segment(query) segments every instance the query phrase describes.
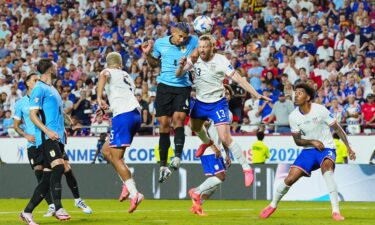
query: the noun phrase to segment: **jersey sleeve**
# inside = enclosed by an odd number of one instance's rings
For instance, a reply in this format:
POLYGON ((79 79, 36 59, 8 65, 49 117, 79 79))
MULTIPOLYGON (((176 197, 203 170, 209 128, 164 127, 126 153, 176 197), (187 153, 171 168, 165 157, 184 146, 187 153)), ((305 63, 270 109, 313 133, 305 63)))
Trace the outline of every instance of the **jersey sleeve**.
POLYGON ((159 39, 157 40, 156 41, 153 47, 153 49, 152 56, 157 59, 160 59, 161 55, 161 53, 160 48, 161 48, 160 44, 161 40, 159 39))
POLYGON ((326 124, 330 126, 334 124, 336 121, 335 116, 331 113, 323 106, 320 107, 320 108, 322 119, 326 124))
POLYGON ((13 118, 17 120, 22 120, 23 115, 22 112, 21 100, 20 100, 16 102, 15 106, 15 110, 13 118))
POLYGON ((36 86, 32 91, 30 95, 30 110, 35 109, 41 109, 44 95, 43 97, 43 91, 42 87, 38 86, 36 86))
POLYGON ((223 56, 222 58, 221 56, 220 63, 221 67, 222 65, 222 69, 225 75, 229 77, 231 77, 235 74, 235 70, 232 65, 231 65, 229 60, 223 56))
POLYGON ((300 133, 300 130, 296 122, 293 118, 293 114, 292 113, 289 117, 289 122, 292 134, 293 133, 300 133))

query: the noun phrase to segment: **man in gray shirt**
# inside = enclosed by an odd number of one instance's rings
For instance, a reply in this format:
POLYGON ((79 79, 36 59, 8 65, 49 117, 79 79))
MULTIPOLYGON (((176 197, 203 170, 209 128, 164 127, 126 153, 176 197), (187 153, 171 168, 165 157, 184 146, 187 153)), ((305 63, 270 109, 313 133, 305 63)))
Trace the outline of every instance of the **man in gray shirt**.
POLYGON ((274 105, 274 106, 271 113, 270 119, 266 122, 267 124, 273 121, 276 116, 276 121, 274 122, 275 126, 275 132, 282 133, 287 133, 291 132, 289 125, 289 114, 294 110, 294 106, 293 102, 287 99, 286 99, 285 95, 282 91, 279 95, 278 100, 274 105))

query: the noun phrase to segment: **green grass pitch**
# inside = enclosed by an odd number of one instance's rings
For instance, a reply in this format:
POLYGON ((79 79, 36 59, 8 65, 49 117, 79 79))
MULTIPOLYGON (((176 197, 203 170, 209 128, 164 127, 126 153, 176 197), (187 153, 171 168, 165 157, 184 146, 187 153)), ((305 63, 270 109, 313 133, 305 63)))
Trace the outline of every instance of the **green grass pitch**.
MULTIPOLYGON (((203 205, 204 211, 209 215, 202 217, 190 213, 191 201, 185 200, 144 200, 135 213, 131 214, 126 213, 130 202, 125 202, 121 203, 115 200, 99 200, 87 199, 86 202, 95 212, 90 215, 85 215, 78 209, 74 207, 72 199, 64 199, 63 204, 72 217, 70 221, 61 222, 53 218, 44 218, 43 215, 48 207, 44 201, 35 211, 34 216, 35 221, 41 225, 52 225, 56 224, 73 225, 165 225, 222 225, 262 224, 293 225, 315 225, 320 224, 324 225, 335 224, 353 224, 357 225, 362 224, 366 225, 375 224, 375 203, 353 202, 341 202, 341 213, 346 217, 345 221, 336 222, 331 219, 330 212, 330 202, 281 202, 278 209, 271 218, 264 220, 258 218, 260 210, 268 204, 268 201, 242 201, 216 200, 208 201, 203 205)), ((23 199, 0 199, 0 225, 11 225, 24 224, 18 217, 20 211, 25 207, 27 200, 23 199)))

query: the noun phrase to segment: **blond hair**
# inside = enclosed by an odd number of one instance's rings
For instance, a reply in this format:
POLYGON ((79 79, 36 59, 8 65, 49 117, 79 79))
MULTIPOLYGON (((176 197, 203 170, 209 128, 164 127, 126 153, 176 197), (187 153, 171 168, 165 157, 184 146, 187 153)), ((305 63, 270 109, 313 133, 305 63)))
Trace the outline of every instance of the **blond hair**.
POLYGON ((215 38, 211 35, 210 34, 206 34, 199 37, 200 42, 201 41, 209 41, 212 47, 215 47, 216 43, 216 42, 215 38))
POLYGON ((117 52, 112 52, 108 54, 106 58, 107 66, 110 67, 117 66, 122 67, 122 59, 121 55, 117 52))

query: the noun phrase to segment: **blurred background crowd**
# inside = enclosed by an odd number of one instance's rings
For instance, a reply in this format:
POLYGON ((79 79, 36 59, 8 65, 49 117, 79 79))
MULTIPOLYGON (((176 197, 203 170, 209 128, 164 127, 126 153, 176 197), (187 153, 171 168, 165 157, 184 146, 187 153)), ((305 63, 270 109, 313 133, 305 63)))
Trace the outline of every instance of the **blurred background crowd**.
MULTIPOLYGON (((268 103, 251 98, 244 90, 229 80, 224 81, 233 88, 233 95, 230 101, 230 109, 233 114, 232 133, 253 133, 263 126, 267 132, 289 133, 288 116, 293 109, 293 86, 300 82, 310 83, 316 90, 315 102, 326 106, 351 134, 375 132, 375 43, 374 39, 375 19, 375 2, 359 0, 204 0, 42 0, 0 0, 0 132, 2 136, 15 135, 12 118, 15 102, 25 94, 24 80, 28 72, 34 70, 39 59, 50 58, 56 62, 58 69, 58 78, 54 85, 62 95, 65 112, 73 118, 74 126, 69 129, 70 135, 97 135, 107 131, 110 121, 107 116, 96 116, 96 84, 98 74, 104 67, 106 53, 118 51, 123 56, 124 68, 134 80, 136 87, 135 93, 142 108, 142 129, 139 133, 148 135, 157 133, 154 105, 157 84, 156 79, 161 68, 151 68, 147 63, 140 47, 144 41, 169 35, 171 24, 181 21, 191 23, 197 15, 208 15, 215 23, 212 33, 217 40, 216 51, 225 55, 236 69, 259 91, 272 98, 273 102, 268 103)), ((191 134, 186 120, 186 134, 191 134)))

